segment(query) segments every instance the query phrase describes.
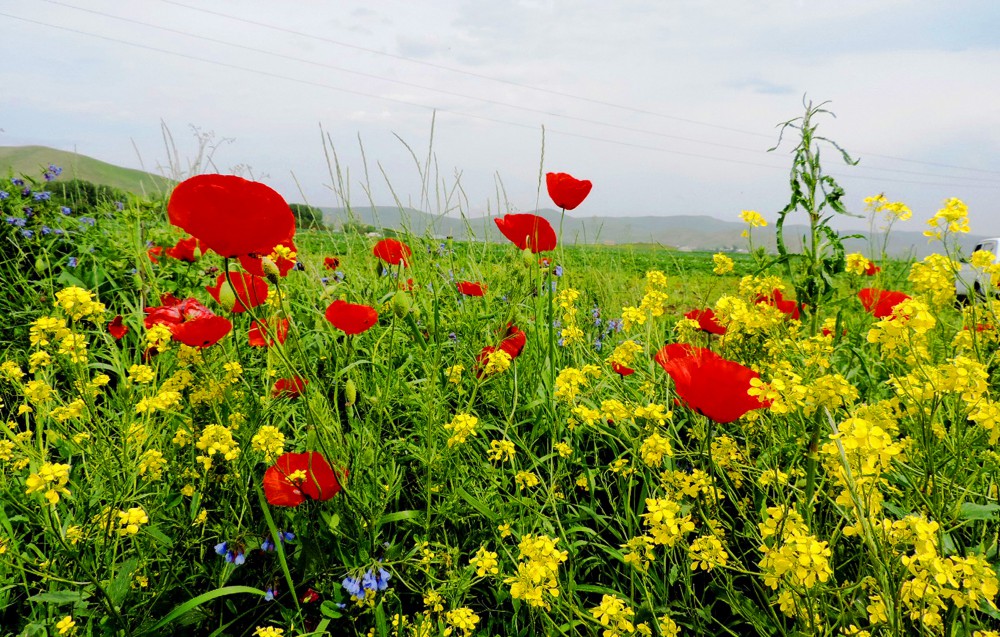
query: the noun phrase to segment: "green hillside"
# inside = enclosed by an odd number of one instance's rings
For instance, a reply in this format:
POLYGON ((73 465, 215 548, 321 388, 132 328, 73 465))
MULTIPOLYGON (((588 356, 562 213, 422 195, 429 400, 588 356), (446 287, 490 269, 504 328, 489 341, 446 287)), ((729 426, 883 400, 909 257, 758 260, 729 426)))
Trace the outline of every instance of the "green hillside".
POLYGON ((172 182, 162 177, 138 170, 116 166, 87 156, 40 146, 15 146, 11 147, 0 147, 0 175, 10 171, 16 174, 22 173, 38 178, 50 163, 63 168, 61 180, 78 179, 121 189, 138 195, 153 195, 168 191, 172 186, 172 182))

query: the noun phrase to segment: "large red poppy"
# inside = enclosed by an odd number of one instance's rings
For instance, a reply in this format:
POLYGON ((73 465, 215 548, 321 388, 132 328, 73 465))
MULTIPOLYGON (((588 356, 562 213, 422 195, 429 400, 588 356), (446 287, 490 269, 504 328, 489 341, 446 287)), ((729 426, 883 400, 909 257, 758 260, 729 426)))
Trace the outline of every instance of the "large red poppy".
MULTIPOLYGON (((274 465, 266 470, 263 479, 263 487, 268 503, 274 506, 294 507, 303 503, 308 497, 314 500, 323 501, 331 499, 340 491, 341 487, 338 477, 322 454, 318 452, 307 452, 303 453, 286 453, 278 457, 274 465)), ((341 471, 341 475, 346 475, 346 471, 341 471)))
POLYGON ((275 319, 263 319, 252 323, 248 333, 249 346, 258 347, 268 347, 274 345, 275 341, 282 344, 285 342, 289 329, 289 323, 288 319, 279 318, 275 319))
POLYGON ((129 327, 123 324, 123 318, 121 315, 117 315, 108 325, 108 331, 116 340, 120 340, 129 331, 129 327))
POLYGON ((212 315, 176 323, 169 326, 173 339, 191 347, 205 348, 214 345, 232 330, 232 323, 227 319, 223 317, 212 315))
POLYGON ((592 183, 588 180, 579 180, 566 173, 550 173, 546 173, 546 183, 549 196, 558 207, 568 211, 574 209, 582 203, 592 189, 592 183))
POLYGON ((162 305, 158 306, 145 308, 144 327, 148 329, 157 324, 174 325, 187 321, 214 316, 211 311, 194 298, 188 298, 180 300, 170 294, 163 294, 160 300, 162 305))
POLYGON ((655 357, 656 362, 661 365, 674 381, 675 392, 688 407, 719 423, 727 423, 736 420, 749 411, 766 407, 767 404, 748 394, 751 379, 760 377, 758 373, 735 362, 723 358, 708 349, 681 344, 671 344, 663 347, 655 357))
POLYGON ((230 271, 231 287, 225 273, 219 273, 215 286, 206 286, 206 290, 210 293, 214 300, 227 308, 232 302, 231 312, 236 313, 244 313, 247 309, 256 307, 262 304, 267 300, 268 292, 268 284, 262 277, 248 273, 235 271, 230 271))
POLYGON ((485 284, 474 282, 463 281, 456 284, 459 292, 464 295, 469 296, 482 297, 485 293, 485 284))
POLYGON ((770 295, 761 295, 756 298, 756 302, 771 305, 783 313, 789 318, 798 320, 800 317, 800 306, 796 301, 784 298, 780 290, 774 289, 770 295))
POLYGON ((537 215, 526 213, 517 214, 507 214, 494 220, 501 233, 521 250, 528 249, 533 253, 552 251, 557 246, 557 235, 547 220, 537 215))
POLYGON ((169 257, 179 260, 192 263, 196 261, 195 253, 199 246, 197 237, 189 237, 178 240, 176 244, 170 248, 166 249, 165 254, 169 257))
POLYGON ((859 291, 857 295, 866 311, 873 314, 877 318, 882 319, 891 315, 895 306, 903 301, 912 298, 904 293, 896 291, 882 290, 875 288, 866 288, 859 291))
POLYGON ((404 243, 395 239, 387 238, 379 241, 373 248, 373 255, 390 265, 398 265, 409 266, 408 259, 412 253, 411 249, 404 243))
MULTIPOLYGON (((269 255, 243 255, 238 258, 241 265, 247 272, 260 277, 264 277, 267 273, 263 270, 264 256, 270 258, 269 255)), ((279 257, 273 262, 278 269, 280 277, 285 277, 289 271, 293 269, 296 263, 296 259, 288 259, 279 257)), ((297 248, 290 238, 277 244, 285 247, 289 249, 293 252, 297 252, 297 248)))
POLYGON ((296 398, 302 395, 308 382, 307 380, 297 376, 294 377, 278 379, 272 388, 272 397, 279 398, 296 398))
POLYGON ((696 309, 692 310, 684 315, 686 318, 697 321, 701 330, 712 334, 723 335, 727 333, 727 328, 719 323, 714 312, 710 307, 702 310, 696 309))
POLYGON ((264 255, 270 254, 275 246, 293 238, 295 231, 295 220, 292 211, 280 194, 264 184, 247 180, 233 175, 206 174, 189 178, 175 187, 167 204, 170 223, 181 228, 199 240, 203 250, 210 249, 225 257, 236 257, 249 254, 264 255))
POLYGON ((365 332, 378 322, 378 312, 373 308, 366 305, 349 303, 343 300, 336 300, 328 306, 325 312, 325 318, 336 328, 349 335, 355 335, 365 332))

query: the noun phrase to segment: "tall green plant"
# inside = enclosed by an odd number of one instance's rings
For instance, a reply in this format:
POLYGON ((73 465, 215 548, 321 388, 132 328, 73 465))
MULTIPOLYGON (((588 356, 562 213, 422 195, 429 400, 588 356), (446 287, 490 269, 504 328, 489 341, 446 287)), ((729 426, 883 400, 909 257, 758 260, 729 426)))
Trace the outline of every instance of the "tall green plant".
POLYGON ((818 328, 818 307, 833 295, 834 287, 834 275, 843 271, 845 266, 845 250, 841 236, 829 224, 836 214, 854 216, 845 209, 843 202, 844 190, 830 175, 824 173, 821 163, 821 150, 824 143, 837 151, 847 165, 856 165, 859 161, 854 159, 836 142, 817 134, 816 118, 821 115, 836 116, 824 107, 828 102, 815 105, 804 100, 805 114, 780 124, 779 141, 769 152, 779 148, 787 130, 798 131, 799 142, 793 149, 793 160, 790 176, 791 197, 789 203, 779 212, 776 227, 776 241, 779 257, 767 265, 783 264, 795 289, 797 298, 809 315, 813 334, 818 328), (799 210, 807 214, 809 222, 809 234, 802 239, 801 253, 790 252, 784 236, 784 225, 788 216, 799 210))

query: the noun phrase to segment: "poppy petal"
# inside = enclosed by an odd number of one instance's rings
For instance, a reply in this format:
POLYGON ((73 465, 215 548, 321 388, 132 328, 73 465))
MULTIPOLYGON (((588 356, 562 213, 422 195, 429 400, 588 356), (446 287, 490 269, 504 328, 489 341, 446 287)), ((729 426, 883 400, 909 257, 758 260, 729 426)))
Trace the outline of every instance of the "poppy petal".
POLYGON ((549 196, 558 207, 568 211, 572 210, 579 206, 589 194, 592 188, 592 183, 588 180, 579 180, 566 173, 550 173, 546 173, 546 183, 549 196))
POLYGON ((374 308, 365 305, 349 303, 343 300, 337 300, 330 304, 325 312, 325 318, 336 328, 349 335, 355 335, 365 332, 378 322, 378 313, 374 308))

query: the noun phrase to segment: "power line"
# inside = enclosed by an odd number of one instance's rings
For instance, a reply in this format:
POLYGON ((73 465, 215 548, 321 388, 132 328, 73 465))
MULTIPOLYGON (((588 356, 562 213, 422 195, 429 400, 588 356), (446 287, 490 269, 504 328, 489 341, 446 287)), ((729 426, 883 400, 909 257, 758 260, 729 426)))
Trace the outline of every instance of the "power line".
MULTIPOLYGON (((564 92, 535 86, 436 63, 378 50, 284 27, 278 26, 196 6, 173 0, 157 0, 160 2, 284 33, 411 63, 533 91, 540 92, 640 114, 706 127, 774 140, 774 136, 747 130, 685 118, 564 92)), ((991 174, 1000 174, 1000 170, 987 169, 911 159, 859 150, 856 154, 912 163, 991 174)))
MULTIPOLYGON (((201 35, 178 29, 171 28, 88 8, 78 6, 57 0, 43 0, 47 3, 165 32, 179 35, 286 60, 331 69, 341 72, 424 90, 498 106, 610 128, 726 149, 757 154, 765 151, 761 149, 748 148, 669 134, 570 115, 510 103, 431 87, 419 84, 346 68, 330 64, 201 35)), ((865 166, 863 169, 902 174, 974 181, 990 181, 986 178, 955 175, 945 176, 933 173, 887 168, 865 166)))
MULTIPOLYGON (((174 56, 203 63, 303 84, 435 111, 532 130, 536 130, 536 126, 448 109, 443 109, 396 98, 382 96, 314 81, 302 79, 219 61, 94 33, 1 12, 2 16, 37 25, 56 29, 124 45, 174 56)), ((782 166, 686 152, 557 130, 546 129, 548 132, 564 136, 669 154, 786 171, 788 166, 782 166)), ((969 184, 949 184, 922 182, 852 175, 841 173, 827 173, 834 176, 890 182, 957 188, 995 188, 996 186, 969 184)))

